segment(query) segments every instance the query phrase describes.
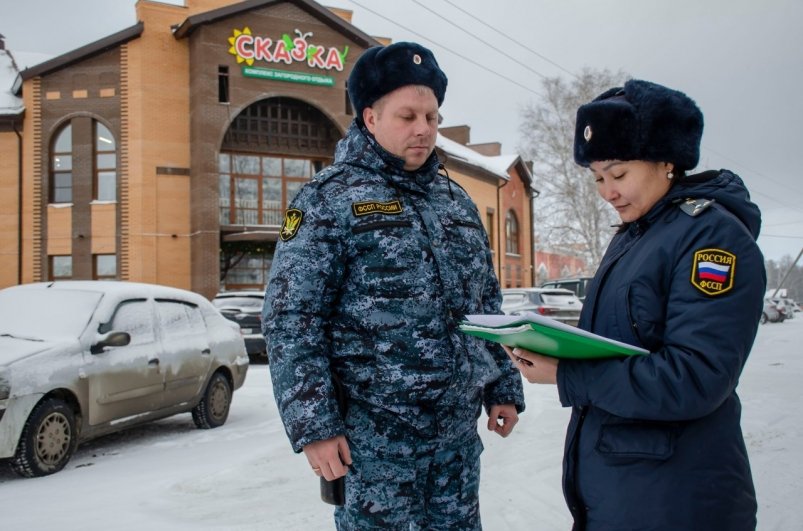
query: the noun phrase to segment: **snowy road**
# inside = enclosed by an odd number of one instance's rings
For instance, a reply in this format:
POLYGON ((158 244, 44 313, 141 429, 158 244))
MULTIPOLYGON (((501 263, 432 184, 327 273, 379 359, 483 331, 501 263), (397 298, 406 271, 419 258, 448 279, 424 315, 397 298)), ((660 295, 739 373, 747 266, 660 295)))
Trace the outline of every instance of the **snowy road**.
MULTIPOLYGON (((291 452, 278 418, 269 383, 268 366, 251 366, 244 388, 236 393, 227 425, 217 430, 196 431, 188 413, 87 443, 80 448, 65 470, 53 476, 21 480, 5 469, 0 470, 0 528, 7 530, 43 531, 57 528, 63 531, 140 530, 283 530, 315 531, 332 529, 331 508, 318 500, 317 482, 303 457, 291 452)), ((803 414, 800 405, 800 383, 803 379, 803 315, 785 323, 763 325, 738 389, 743 403, 743 422, 759 499, 759 530, 801 529, 803 518, 803 414)), ((569 411, 559 407, 555 387, 525 385, 528 407, 514 433, 506 441, 482 431, 485 444, 481 498, 484 528, 489 531, 570 529, 570 518, 564 506, 560 486, 562 442, 569 411)))

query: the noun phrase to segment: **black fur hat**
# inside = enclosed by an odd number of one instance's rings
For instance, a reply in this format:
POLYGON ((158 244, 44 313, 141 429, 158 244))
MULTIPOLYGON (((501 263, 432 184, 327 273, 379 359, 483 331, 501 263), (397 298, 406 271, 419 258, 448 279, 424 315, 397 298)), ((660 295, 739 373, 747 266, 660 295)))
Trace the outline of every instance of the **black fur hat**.
POLYGON ((365 51, 355 63, 348 80, 348 92, 357 117, 361 122, 363 109, 370 106, 383 96, 406 85, 423 85, 432 88, 440 107, 444 99, 447 83, 447 77, 440 68, 431 51, 418 44, 410 42, 399 42, 383 47, 372 47, 365 51))
POLYGON ((594 161, 607 160, 638 160, 673 163, 678 170, 691 170, 697 165, 703 128, 703 115, 693 100, 683 93, 654 83, 640 80, 628 80, 624 86, 609 89, 590 102, 579 107, 576 121, 574 147, 574 159, 578 164, 587 167, 594 161))

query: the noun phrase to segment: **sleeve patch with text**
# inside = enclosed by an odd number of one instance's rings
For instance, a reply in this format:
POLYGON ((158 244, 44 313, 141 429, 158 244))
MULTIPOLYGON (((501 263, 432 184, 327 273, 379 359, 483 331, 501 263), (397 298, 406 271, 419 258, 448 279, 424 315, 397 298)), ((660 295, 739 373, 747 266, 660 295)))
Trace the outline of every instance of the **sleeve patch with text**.
POLYGON ((694 254, 691 278, 692 285, 705 294, 715 296, 729 291, 733 286, 737 256, 724 250, 712 248, 697 250, 694 254))
POLYGON ((359 217, 371 214, 396 215, 403 213, 403 207, 400 200, 394 200, 388 202, 370 201, 356 202, 352 204, 352 212, 355 217, 359 217))

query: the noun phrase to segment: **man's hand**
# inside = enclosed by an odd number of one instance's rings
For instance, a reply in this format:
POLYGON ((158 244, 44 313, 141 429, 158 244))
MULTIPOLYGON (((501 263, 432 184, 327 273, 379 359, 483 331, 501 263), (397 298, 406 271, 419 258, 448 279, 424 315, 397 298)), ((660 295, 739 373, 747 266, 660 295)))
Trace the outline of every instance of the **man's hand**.
POLYGON ((488 423, 488 430, 493 431, 503 437, 507 437, 512 431, 518 420, 517 410, 515 404, 505 404, 501 405, 493 405, 490 407, 488 423))
POLYGON ((303 451, 316 475, 323 476, 326 480, 330 481, 346 475, 349 466, 352 462, 349 447, 345 436, 341 435, 332 438, 311 443, 303 447, 303 451))

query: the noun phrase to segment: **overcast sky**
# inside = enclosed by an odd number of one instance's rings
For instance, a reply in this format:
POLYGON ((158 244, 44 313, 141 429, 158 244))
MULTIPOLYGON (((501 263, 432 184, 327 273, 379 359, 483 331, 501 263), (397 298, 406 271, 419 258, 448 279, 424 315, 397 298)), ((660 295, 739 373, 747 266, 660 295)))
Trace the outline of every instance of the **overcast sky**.
MULTIPOLYGON (((742 176, 763 213, 764 224, 759 242, 767 258, 796 257, 803 246, 803 176, 800 162, 803 121, 803 3, 798 0, 548 0, 331 0, 323 4, 353 10, 353 23, 368 34, 399 40, 415 40, 432 49, 450 81, 443 109, 444 125, 470 125, 472 143, 500 141, 504 153, 515 153, 519 142, 520 107, 538 100, 543 76, 569 78, 584 67, 622 72, 682 90, 698 102, 706 118, 700 169, 729 168, 742 176)), ((27 0, 4 3, 0 10, 0 34, 4 34, 8 50, 60 55, 136 23, 134 0, 75 0, 68 2, 27 0)), ((165 3, 184 5, 181 0, 165 3)))

